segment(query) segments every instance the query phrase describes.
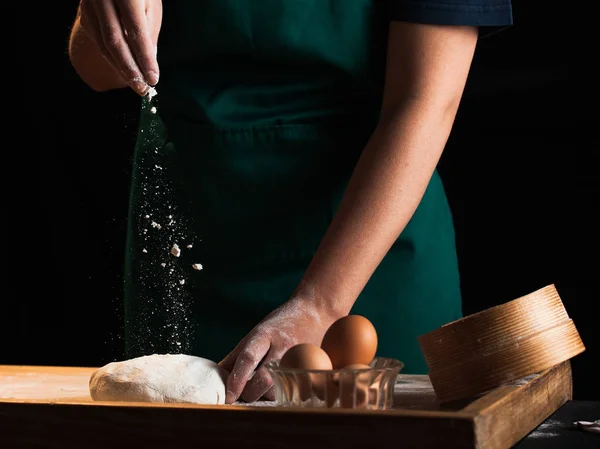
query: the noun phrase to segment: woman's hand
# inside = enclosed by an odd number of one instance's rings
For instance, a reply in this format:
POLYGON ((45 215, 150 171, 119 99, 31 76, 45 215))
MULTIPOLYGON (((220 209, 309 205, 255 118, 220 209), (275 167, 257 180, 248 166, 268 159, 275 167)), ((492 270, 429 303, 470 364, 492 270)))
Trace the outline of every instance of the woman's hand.
POLYGON ((264 397, 270 400, 274 399, 272 388, 272 379, 264 367, 269 361, 280 359, 288 348, 300 343, 311 343, 320 345, 326 331, 335 319, 332 314, 316 305, 315 301, 308 299, 299 299, 295 298, 289 300, 264 318, 236 347, 220 364, 224 368, 230 372, 227 384, 227 392, 226 403, 231 404, 240 398, 247 402, 252 402, 264 397))
POLYGON ((156 51, 159 33, 162 21, 162 0, 80 0, 80 23, 82 28, 108 62, 138 94, 145 95, 151 86, 157 85, 159 77, 159 69, 156 57, 156 51))

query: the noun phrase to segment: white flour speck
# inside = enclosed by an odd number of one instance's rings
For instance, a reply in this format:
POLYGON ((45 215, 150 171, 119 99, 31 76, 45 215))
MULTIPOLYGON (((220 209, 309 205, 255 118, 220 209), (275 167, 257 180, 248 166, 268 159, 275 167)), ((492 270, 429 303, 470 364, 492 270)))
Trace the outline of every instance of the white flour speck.
POLYGON ((148 101, 150 101, 151 102, 153 98, 157 95, 157 91, 154 87, 150 87, 147 93, 148 101))
POLYGON ((180 257, 181 253, 181 251, 178 245, 176 243, 172 246, 171 250, 171 254, 176 257, 180 257))
POLYGON ((196 263, 192 265, 192 269, 193 267, 194 269, 199 271, 203 269, 203 266, 201 264, 197 263, 196 263))

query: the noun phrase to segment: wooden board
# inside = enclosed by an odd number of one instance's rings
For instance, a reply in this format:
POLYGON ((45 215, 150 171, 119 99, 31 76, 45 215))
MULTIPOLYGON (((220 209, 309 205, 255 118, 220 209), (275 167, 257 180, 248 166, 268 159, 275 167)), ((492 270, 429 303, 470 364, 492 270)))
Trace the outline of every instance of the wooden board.
POLYGON ((439 405, 427 376, 400 375, 395 390, 395 408, 388 411, 333 410, 297 409, 254 405, 208 406, 184 404, 111 403, 91 401, 88 390, 88 379, 94 368, 13 366, 0 366, 0 448, 7 449, 48 447, 66 449, 121 447, 162 448, 228 447, 245 448, 366 448, 389 444, 406 449, 416 448, 475 449, 509 449, 572 397, 571 364, 567 361, 548 370, 501 387, 470 401, 462 403, 439 405))

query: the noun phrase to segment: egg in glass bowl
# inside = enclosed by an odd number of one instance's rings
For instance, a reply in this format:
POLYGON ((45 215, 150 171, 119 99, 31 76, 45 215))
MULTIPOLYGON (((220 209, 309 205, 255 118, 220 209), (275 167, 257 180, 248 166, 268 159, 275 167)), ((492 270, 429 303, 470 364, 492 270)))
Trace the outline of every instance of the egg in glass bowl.
POLYGON ((371 410, 386 410, 392 408, 394 399, 394 387, 398 376, 405 364, 399 360, 382 357, 375 357, 377 346, 377 334, 373 325, 367 318, 357 315, 349 315, 334 322, 327 331, 320 345, 304 343, 293 346, 279 359, 267 363, 265 367, 273 380, 277 405, 292 407, 317 408, 341 408, 371 410))

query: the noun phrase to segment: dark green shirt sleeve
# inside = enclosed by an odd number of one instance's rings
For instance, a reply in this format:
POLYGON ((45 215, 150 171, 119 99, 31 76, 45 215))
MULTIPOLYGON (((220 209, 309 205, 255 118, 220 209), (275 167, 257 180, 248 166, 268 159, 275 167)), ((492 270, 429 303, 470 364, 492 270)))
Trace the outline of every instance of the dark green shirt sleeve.
POLYGON ((480 38, 506 28, 513 24, 513 17, 511 0, 388 0, 388 13, 391 21, 400 21, 418 23, 444 25, 477 26, 480 30, 480 38))

